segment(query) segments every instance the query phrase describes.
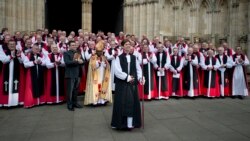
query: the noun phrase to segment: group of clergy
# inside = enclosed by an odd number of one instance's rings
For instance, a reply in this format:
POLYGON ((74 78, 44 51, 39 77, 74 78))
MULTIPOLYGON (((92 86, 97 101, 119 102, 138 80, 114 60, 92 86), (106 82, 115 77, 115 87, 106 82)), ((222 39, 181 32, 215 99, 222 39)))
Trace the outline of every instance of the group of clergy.
MULTIPOLYGON (((122 31, 117 38, 112 32, 106 35, 102 32, 95 33, 85 33, 79 29, 77 37, 73 31, 67 37, 66 32, 53 30, 51 34, 46 29, 22 35, 18 31, 13 36, 9 34, 7 29, 1 32, 0 39, 0 106, 7 107, 22 105, 27 108, 42 104, 60 103, 66 100, 66 84, 64 80, 64 52, 68 51, 69 46, 68 41, 74 41, 77 47, 77 54, 84 59, 84 64, 80 69, 81 74, 80 77, 79 93, 85 93, 84 105, 103 105, 107 103, 112 103, 112 93, 119 96, 119 91, 116 91, 116 83, 123 74, 119 68, 124 67, 120 63, 119 56, 124 53, 121 42, 126 39, 130 41, 129 45, 131 49, 129 53, 136 57, 135 63, 130 59, 129 64, 137 63, 141 69, 140 77, 145 80, 144 86, 138 82, 139 98, 147 100, 156 99, 169 99, 169 97, 195 97, 202 96, 214 98, 216 97, 235 96, 242 98, 248 95, 248 90, 245 66, 249 65, 249 61, 246 55, 244 55, 241 47, 237 46, 235 51, 227 46, 226 42, 217 48, 213 48, 212 44, 202 43, 196 43, 192 44, 187 42, 181 36, 174 45, 166 38, 163 43, 156 36, 151 43, 144 35, 140 41, 133 35, 125 35, 122 31)), ((128 82, 134 79, 127 76, 128 82)))

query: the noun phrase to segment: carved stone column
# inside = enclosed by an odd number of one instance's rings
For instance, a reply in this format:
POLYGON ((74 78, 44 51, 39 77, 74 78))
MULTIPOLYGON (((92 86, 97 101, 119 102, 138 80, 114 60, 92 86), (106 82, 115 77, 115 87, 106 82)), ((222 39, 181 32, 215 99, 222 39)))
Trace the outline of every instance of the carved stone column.
POLYGON ((6 27, 6 15, 5 17, 6 12, 5 14, 6 8, 6 1, 5 0, 1 0, 0 3, 0 27, 6 27))
POLYGON ((25 26, 26 22, 26 18, 25 20, 26 16, 27 16, 25 12, 26 8, 25 5, 26 7, 25 2, 26 1, 20 1, 20 5, 19 5, 21 8, 19 12, 21 13, 20 16, 21 19, 20 24, 20 30, 22 31, 26 31, 27 30, 25 26))
POLYGON ((139 17, 138 16, 139 13, 136 13, 136 4, 134 1, 131 5, 131 11, 130 15, 132 18, 131 22, 132 28, 132 32, 129 34, 133 33, 131 34, 138 34, 136 28, 137 25, 136 24, 139 17))
POLYGON ((36 13, 35 16, 36 21, 35 25, 35 29, 43 29, 45 24, 45 19, 44 21, 45 17, 45 4, 44 0, 36 0, 36 3, 35 8, 36 6, 35 13, 36 13))
POLYGON ((159 11, 158 2, 160 1, 156 0, 151 1, 153 2, 154 8, 154 32, 153 37, 156 36, 158 36, 159 32, 159 11))
POLYGON ((128 17, 127 19, 128 12, 127 14, 128 10, 127 8, 128 8, 126 1, 125 1, 123 5, 124 13, 124 22, 123 31, 126 32, 127 32, 128 26, 128 17))
MULTIPOLYGON (((248 16, 249 14, 248 19, 248 34, 247 47, 247 55, 249 59, 250 57, 250 0, 248 3, 248 16)), ((248 67, 248 73, 250 73, 250 67, 248 67)))
POLYGON ((237 34, 238 30, 237 32, 238 20, 239 16, 238 15, 239 3, 237 2, 235 2, 231 0, 230 2, 229 0, 229 19, 230 17, 229 23, 230 21, 229 26, 230 30, 229 41, 229 46, 233 48, 235 48, 235 47, 237 44, 237 34))
POLYGON ((91 32, 92 30, 92 2, 94 1, 90 0, 82 0, 82 27, 83 31, 87 32, 91 32))

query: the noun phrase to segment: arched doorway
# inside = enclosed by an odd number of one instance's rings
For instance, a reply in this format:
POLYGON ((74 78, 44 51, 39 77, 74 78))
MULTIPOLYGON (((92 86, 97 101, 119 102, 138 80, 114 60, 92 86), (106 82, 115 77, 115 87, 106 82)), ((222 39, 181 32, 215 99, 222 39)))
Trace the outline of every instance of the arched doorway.
POLYGON ((113 32, 117 34, 121 31, 123 30, 123 1, 125 0, 93 0, 92 7, 92 32, 96 33, 97 32, 100 30, 105 32, 105 33, 109 32, 113 32))
POLYGON ((81 28, 82 24, 81 25, 82 19, 82 4, 81 0, 71 0, 73 1, 65 0, 46 0, 45 7, 46 29, 47 27, 50 31, 54 29, 61 30, 65 30, 68 35, 70 31, 74 31, 77 32, 77 30, 81 28))

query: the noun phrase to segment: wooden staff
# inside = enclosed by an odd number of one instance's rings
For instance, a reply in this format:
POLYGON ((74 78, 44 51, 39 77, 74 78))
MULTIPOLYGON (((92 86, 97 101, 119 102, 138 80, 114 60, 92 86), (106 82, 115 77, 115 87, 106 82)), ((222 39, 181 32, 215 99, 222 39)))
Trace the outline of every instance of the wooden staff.
MULTIPOLYGON (((141 111, 142 125, 142 129, 144 129, 144 85, 142 82, 141 86, 142 84, 142 96, 141 107, 141 111)), ((143 75, 144 71, 143 66, 143 55, 142 58, 142 78, 141 76, 142 81, 144 81, 143 78, 144 76, 143 75)))

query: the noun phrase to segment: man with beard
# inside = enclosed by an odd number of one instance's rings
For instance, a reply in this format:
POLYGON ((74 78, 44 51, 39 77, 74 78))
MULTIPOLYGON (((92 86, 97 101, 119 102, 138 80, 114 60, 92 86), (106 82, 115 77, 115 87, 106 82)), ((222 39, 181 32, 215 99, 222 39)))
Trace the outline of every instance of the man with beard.
POLYGON ((107 103, 108 102, 112 102, 111 80, 110 69, 110 64, 109 64, 107 59, 106 58, 103 54, 104 47, 104 43, 103 41, 99 41, 96 45, 96 54, 91 56, 89 63, 87 80, 87 84, 85 96, 84 105, 91 105, 89 104, 98 105, 103 105, 107 103))

